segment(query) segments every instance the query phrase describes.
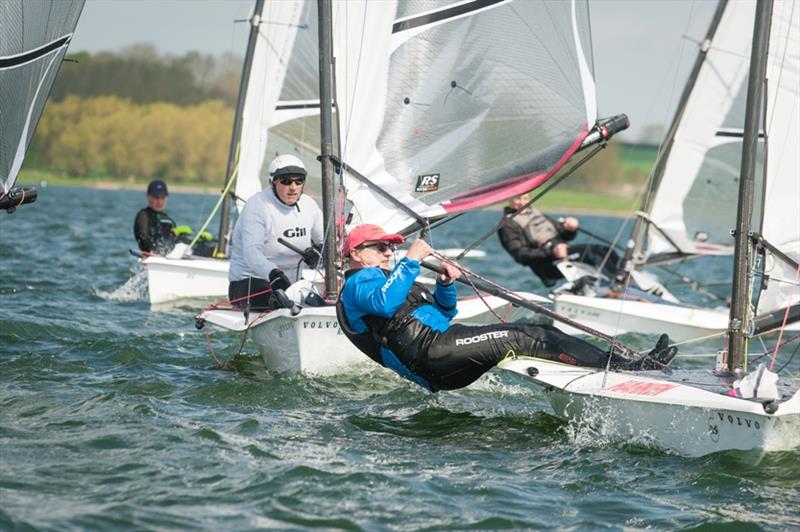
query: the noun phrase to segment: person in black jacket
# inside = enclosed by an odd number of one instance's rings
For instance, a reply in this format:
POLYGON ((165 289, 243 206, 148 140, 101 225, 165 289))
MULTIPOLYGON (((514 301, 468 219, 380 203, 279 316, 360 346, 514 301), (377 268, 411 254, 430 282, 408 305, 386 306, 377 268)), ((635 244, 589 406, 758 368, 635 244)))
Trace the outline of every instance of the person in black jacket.
MULTIPOLYGON (((193 229, 186 225, 178 226, 165 210, 168 197, 168 191, 166 183, 161 180, 154 180, 149 183, 146 194, 148 206, 137 213, 134 224, 134 235, 140 250, 149 253, 161 255, 166 255, 170 253, 177 243, 191 244, 193 240, 193 229)), ((192 255, 204 257, 214 257, 217 242, 210 233, 203 231, 195 241, 192 251, 192 255)))
POLYGON ((569 244, 576 236, 579 226, 579 221, 573 217, 555 220, 547 216, 537 209, 525 206, 529 201, 529 194, 525 193, 510 200, 509 206, 504 209, 504 216, 511 217, 498 231, 498 235, 504 248, 518 263, 529 267, 542 281, 545 286, 550 287, 563 278, 556 265, 558 261, 568 258, 597 267, 602 267, 602 272, 611 279, 616 274, 620 259, 616 252, 603 245, 589 244, 569 244))
POLYGON ((134 235, 140 250, 145 252, 164 255, 168 253, 174 248, 177 237, 175 233, 176 224, 165 210, 168 197, 167 185, 161 180, 154 180, 149 183, 146 194, 147 206, 139 211, 136 216, 134 226, 134 235))

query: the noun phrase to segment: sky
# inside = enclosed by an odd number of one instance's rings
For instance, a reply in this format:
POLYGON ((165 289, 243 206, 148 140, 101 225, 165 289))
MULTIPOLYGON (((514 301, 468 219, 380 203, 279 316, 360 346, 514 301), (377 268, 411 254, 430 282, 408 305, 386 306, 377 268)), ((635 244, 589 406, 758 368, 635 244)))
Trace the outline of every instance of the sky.
MULTIPOLYGON (((624 140, 635 142, 643 139, 650 125, 667 126, 696 53, 696 43, 704 36, 716 5, 716 0, 590 0, 592 31, 599 113, 601 117, 624 113, 629 116, 631 127, 624 135, 624 140)), ((245 22, 234 22, 248 18, 254 0, 87 0, 69 51, 117 51, 134 44, 151 43, 162 53, 181 55, 192 50, 217 55, 230 51, 243 57, 249 28, 245 22)))

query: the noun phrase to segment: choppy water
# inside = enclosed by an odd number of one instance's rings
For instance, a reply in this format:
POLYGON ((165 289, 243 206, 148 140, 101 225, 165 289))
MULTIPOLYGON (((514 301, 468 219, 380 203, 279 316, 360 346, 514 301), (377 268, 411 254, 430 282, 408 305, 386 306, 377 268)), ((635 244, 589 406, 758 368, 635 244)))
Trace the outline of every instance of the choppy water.
MULTIPOLYGON (((800 527, 800 451, 770 453, 759 459, 750 454, 726 453, 690 459, 618 442, 607 442, 590 433, 575 430, 553 417, 542 394, 505 374, 492 373, 468 389, 431 395, 380 368, 332 377, 273 376, 266 373, 252 344, 238 372, 214 370, 205 340, 193 327, 194 306, 152 311, 144 300, 135 260, 128 255, 133 217, 145 200, 141 192, 45 188, 38 202, 10 216, 0 212, 0 529, 209 529, 244 530, 261 528, 400 529, 482 528, 605 529, 679 528, 792 530, 800 527)), ((535 290, 541 287, 503 253, 493 236, 484 247, 491 257, 469 265, 516 288, 535 290)), ((439 233, 434 243, 441 247, 462 245, 495 222, 498 212, 474 213, 439 233)), ((179 222, 197 226, 215 198, 173 193, 169 210, 179 222)), ((619 220, 583 216, 584 224, 612 236, 619 220)), ((216 348, 232 353, 238 338, 215 335, 216 348)), ((701 271, 707 280, 724 279, 724 262, 701 271)), ((627 341, 649 346, 653 338, 626 337, 627 341)))

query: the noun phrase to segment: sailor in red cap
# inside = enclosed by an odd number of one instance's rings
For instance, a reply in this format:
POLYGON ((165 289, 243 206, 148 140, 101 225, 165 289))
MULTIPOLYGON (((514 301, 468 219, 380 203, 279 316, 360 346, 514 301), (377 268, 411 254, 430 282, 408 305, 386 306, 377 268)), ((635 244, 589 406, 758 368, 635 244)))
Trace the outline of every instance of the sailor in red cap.
MULTIPOLYGON (((337 306, 337 315, 343 331, 358 348, 376 362, 432 391, 455 389, 469 385, 507 356, 511 355, 540 357, 580 366, 605 367, 609 362, 610 354, 589 343, 564 333, 552 326, 514 323, 474 326, 450 323, 456 313, 457 296, 454 282, 461 273, 455 265, 444 262, 433 293, 415 280, 420 272, 420 262, 434 251, 423 239, 414 240, 405 256, 389 271, 389 263, 396 245, 404 242, 402 235, 385 233, 379 226, 365 224, 355 227, 345 238, 344 251, 351 264, 337 306)), ((663 334, 655 348, 648 356, 633 360, 615 354, 609 365, 614 368, 631 369, 655 369, 665 366, 677 351, 663 334)))

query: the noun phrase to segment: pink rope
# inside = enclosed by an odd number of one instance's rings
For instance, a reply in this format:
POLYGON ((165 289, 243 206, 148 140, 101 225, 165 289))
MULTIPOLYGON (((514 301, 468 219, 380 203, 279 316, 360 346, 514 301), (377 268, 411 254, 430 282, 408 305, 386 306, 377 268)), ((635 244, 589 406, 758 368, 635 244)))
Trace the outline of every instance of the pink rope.
MULTIPOLYGON (((787 305, 785 312, 778 339, 774 349, 769 369, 771 371, 774 367, 777 358, 778 350, 781 345, 782 338, 788 318, 789 312, 791 305, 787 305)), ((794 298, 798 284, 798 280, 800 280, 800 263, 798 266, 796 273, 795 282, 792 289, 792 293, 788 301, 794 300, 794 298)))

